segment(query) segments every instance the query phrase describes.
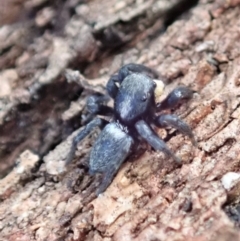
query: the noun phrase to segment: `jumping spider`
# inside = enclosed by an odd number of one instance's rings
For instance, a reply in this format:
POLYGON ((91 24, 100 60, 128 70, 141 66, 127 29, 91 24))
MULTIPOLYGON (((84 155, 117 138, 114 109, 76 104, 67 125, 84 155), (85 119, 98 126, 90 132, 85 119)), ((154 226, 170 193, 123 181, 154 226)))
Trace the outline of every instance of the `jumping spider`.
POLYGON ((156 92, 162 92, 164 87, 160 84, 156 84, 155 80, 158 76, 155 71, 145 66, 137 64, 129 64, 120 68, 119 72, 111 77, 108 82, 106 87, 109 95, 114 99, 114 109, 105 105, 107 97, 101 94, 90 96, 87 101, 87 108, 90 114, 87 120, 91 120, 81 132, 74 138, 69 156, 69 161, 73 157, 77 144, 91 132, 98 125, 102 130, 91 150, 89 165, 89 175, 100 173, 104 176, 96 192, 97 195, 105 191, 110 184, 121 165, 142 139, 149 143, 155 150, 161 151, 166 155, 174 159, 176 163, 181 164, 181 160, 169 149, 165 143, 155 132, 151 126, 152 125, 162 128, 169 126, 178 130, 189 137, 194 144, 196 144, 193 134, 189 126, 175 115, 169 114, 161 114, 157 115, 156 113, 166 109, 171 109, 186 100, 192 99, 193 91, 183 86, 175 88, 161 103, 155 103, 155 96, 156 92), (100 118, 96 117, 97 114, 106 115, 112 114, 113 120, 109 122, 100 118))

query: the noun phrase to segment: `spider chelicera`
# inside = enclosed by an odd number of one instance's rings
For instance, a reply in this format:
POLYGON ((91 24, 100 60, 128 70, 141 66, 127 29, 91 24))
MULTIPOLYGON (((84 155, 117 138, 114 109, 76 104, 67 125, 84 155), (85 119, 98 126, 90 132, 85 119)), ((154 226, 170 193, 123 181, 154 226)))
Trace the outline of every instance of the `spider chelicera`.
POLYGON ((156 133, 151 126, 154 125, 161 128, 169 126, 174 128, 190 138, 193 144, 197 145, 194 136, 189 126, 176 115, 160 113, 156 114, 164 110, 174 108, 186 100, 189 100, 193 95, 193 91, 186 87, 182 86, 175 88, 161 103, 156 103, 155 98, 156 92, 163 92, 163 85, 156 84, 158 75, 155 71, 143 65, 135 64, 128 64, 119 69, 118 73, 112 76, 109 80, 106 87, 109 95, 114 99, 114 107, 112 108, 106 105, 108 98, 100 93, 89 97, 87 101, 87 107, 89 114, 88 118, 89 122, 77 135, 73 140, 68 160, 67 162, 71 161, 78 143, 82 140, 96 127, 100 127, 102 131, 98 137, 91 150, 89 164, 89 174, 101 173, 103 176, 102 180, 96 191, 97 195, 105 191, 112 181, 119 168, 139 142, 139 141, 144 140, 151 145, 154 149, 162 152, 169 157, 173 158, 179 165, 182 161, 170 150, 166 144, 156 133), (112 115, 112 121, 110 122, 96 116, 97 114, 106 115, 112 115))

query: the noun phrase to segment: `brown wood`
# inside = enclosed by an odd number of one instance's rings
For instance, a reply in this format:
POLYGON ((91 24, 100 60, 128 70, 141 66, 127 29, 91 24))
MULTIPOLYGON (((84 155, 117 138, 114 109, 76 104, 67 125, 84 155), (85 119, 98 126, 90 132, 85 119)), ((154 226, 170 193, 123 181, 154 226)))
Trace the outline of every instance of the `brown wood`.
MULTIPOLYGON (((16 1, 21 12, 17 14, 15 9, 9 8, 10 0, 0 11, 2 18, 0 33, 0 169, 2 178, 0 182, 0 240, 94 240, 137 241, 158 240, 171 241, 240 240, 239 224, 240 162, 240 44, 240 0, 201 0, 191 9, 183 12, 180 18, 175 19, 176 10, 183 11, 191 1, 163 0, 135 1, 129 0, 117 1, 95 0, 82 2, 78 0, 56 1, 34 0, 32 1, 16 1), (144 64, 155 69, 163 76, 167 83, 163 97, 176 86, 181 84, 189 86, 196 91, 193 100, 174 111, 191 126, 198 142, 198 147, 193 147, 190 140, 177 132, 170 139, 166 144, 183 160, 183 166, 178 168, 161 153, 156 153, 149 148, 141 155, 129 158, 122 167, 107 191, 95 199, 93 191, 98 183, 97 178, 90 178, 84 168, 91 146, 99 132, 98 130, 79 145, 73 162, 66 168, 65 161, 76 128, 81 128, 79 119, 83 111, 86 97, 95 91, 105 92, 103 87, 110 76, 121 66, 131 62, 144 64), (6 11, 13 14, 6 15, 6 11)), ((159 135, 164 137, 173 131, 158 130, 159 135)))

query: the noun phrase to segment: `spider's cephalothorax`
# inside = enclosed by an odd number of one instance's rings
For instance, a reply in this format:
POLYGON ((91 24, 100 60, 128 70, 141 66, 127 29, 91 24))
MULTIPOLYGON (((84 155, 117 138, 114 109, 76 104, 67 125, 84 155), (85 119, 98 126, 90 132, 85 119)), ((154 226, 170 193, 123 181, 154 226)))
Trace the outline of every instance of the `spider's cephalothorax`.
POLYGON ((133 124, 138 120, 146 117, 146 115, 150 115, 154 114, 155 101, 154 90, 156 86, 155 82, 149 77, 142 74, 136 73, 127 76, 122 82, 116 95, 114 105, 114 110, 115 118, 125 125, 129 125, 133 124))
POLYGON ((114 100, 114 108, 106 106, 107 97, 100 94, 88 97, 87 106, 90 121, 85 127, 74 139, 70 153, 71 160, 78 143, 92 131, 97 126, 103 129, 93 146, 90 154, 89 169, 90 174, 100 173, 104 176, 96 192, 97 195, 105 191, 110 184, 116 173, 124 161, 129 155, 134 147, 143 139, 151 145, 156 150, 162 151, 168 156, 173 158, 177 163, 181 163, 180 159, 174 155, 172 151, 167 146, 163 140, 156 134, 151 125, 163 128, 169 126, 175 128, 184 134, 190 137, 193 143, 196 144, 193 134, 189 126, 175 115, 167 114, 156 114, 162 110, 174 108, 183 101, 192 98, 193 91, 183 86, 176 88, 160 103, 156 103, 155 96, 163 92, 163 84, 156 81, 158 77, 157 73, 153 70, 145 66, 136 64, 129 64, 122 67, 117 74, 112 76, 107 84, 107 90, 109 94, 114 100), (113 119, 111 123, 99 118, 94 116, 98 114, 105 115, 112 115, 113 119))

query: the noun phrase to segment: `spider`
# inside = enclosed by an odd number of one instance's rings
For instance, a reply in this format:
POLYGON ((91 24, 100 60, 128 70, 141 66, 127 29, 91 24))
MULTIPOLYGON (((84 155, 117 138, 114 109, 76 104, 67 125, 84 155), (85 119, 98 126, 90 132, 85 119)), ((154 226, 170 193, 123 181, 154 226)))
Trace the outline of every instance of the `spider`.
POLYGON ((161 103, 156 103, 155 99, 155 95, 157 91, 161 93, 164 90, 162 84, 159 91, 159 82, 155 81, 158 75, 155 71, 143 65, 135 64, 131 63, 121 67, 117 74, 113 75, 109 80, 106 87, 108 93, 114 100, 114 107, 112 108, 106 105, 108 98, 100 93, 89 97, 86 106, 89 113, 88 120, 90 120, 83 130, 80 131, 73 140, 67 163, 72 160, 77 144, 81 141, 96 127, 100 127, 102 131, 91 149, 89 163, 89 174, 93 175, 100 172, 103 176, 102 180, 96 191, 96 196, 105 191, 110 184, 122 164, 133 151, 140 141, 144 140, 157 151, 161 151, 167 156, 173 158, 177 164, 181 164, 181 160, 168 148, 166 144, 155 132, 152 125, 162 128, 169 126, 174 128, 190 138, 193 144, 197 145, 194 136, 189 126, 175 115, 169 114, 156 114, 163 110, 175 108, 184 101, 191 99, 193 95, 193 91, 186 87, 182 86, 175 88, 161 103), (106 115, 112 115, 112 121, 110 122, 96 116, 97 114, 106 115))

